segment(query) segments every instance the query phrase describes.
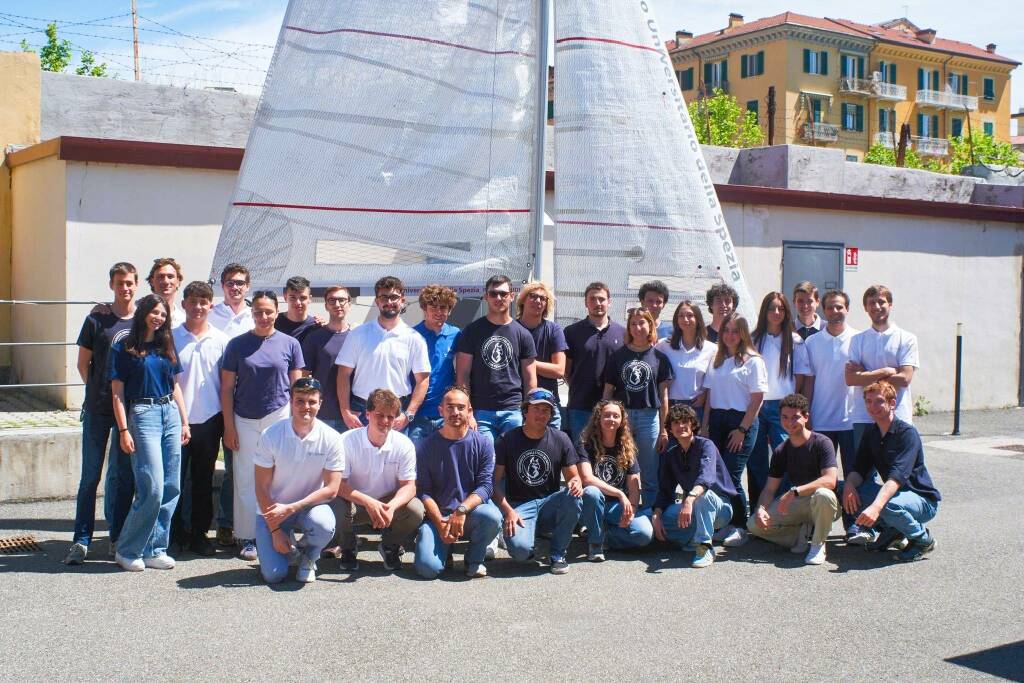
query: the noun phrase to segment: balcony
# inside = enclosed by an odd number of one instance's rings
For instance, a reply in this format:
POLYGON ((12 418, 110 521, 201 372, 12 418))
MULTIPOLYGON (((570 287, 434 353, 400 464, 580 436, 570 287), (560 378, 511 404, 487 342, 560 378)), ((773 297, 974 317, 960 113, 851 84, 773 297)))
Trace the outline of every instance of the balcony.
POLYGON ((913 146, 919 155, 924 156, 946 156, 949 152, 949 143, 948 139, 924 137, 913 137, 913 146))
POLYGON ((891 132, 878 132, 873 135, 873 145, 881 145, 888 148, 894 149, 899 140, 899 135, 891 132))
POLYGON ((818 122, 812 123, 804 123, 802 137, 805 141, 829 142, 834 142, 838 141, 839 129, 836 125, 818 122))
POLYGON ((873 93, 873 83, 871 80, 852 77, 841 77, 839 89, 841 93, 865 96, 871 96, 873 93))
POLYGON ((840 77, 839 88, 842 93, 850 95, 857 95, 891 101, 901 101, 906 99, 906 87, 881 81, 881 74, 876 72, 872 79, 866 79, 850 77, 840 77))
POLYGON ((918 90, 916 97, 917 104, 942 109, 952 109, 959 110, 976 111, 978 107, 978 98, 974 96, 956 94, 950 91, 922 90, 918 90))
POLYGON ((878 99, 888 101, 902 101, 906 100, 907 90, 905 86, 889 83, 879 79, 873 81, 874 93, 878 99))

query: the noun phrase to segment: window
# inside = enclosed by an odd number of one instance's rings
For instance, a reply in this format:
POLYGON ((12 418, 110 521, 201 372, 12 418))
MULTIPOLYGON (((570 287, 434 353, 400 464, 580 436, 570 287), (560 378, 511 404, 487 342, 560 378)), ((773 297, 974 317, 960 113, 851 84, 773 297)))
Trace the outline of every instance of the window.
POLYGON ((897 122, 895 109, 879 109, 879 132, 893 132, 897 131, 897 122))
POLYGON ((828 55, 827 51, 813 51, 809 49, 803 49, 803 71, 806 73, 821 75, 828 75, 828 55))
POLYGON ((843 54, 841 57, 841 76, 852 78, 864 78, 864 58, 859 56, 843 54))
POLYGON ((951 91, 956 94, 964 95, 968 95, 968 78, 966 74, 950 73, 948 77, 947 82, 951 91))
POLYGON ((694 86, 694 71, 693 66, 679 72, 679 78, 681 90, 686 91, 692 90, 694 86))
POLYGON ((842 103, 842 126, 843 130, 862 132, 864 128, 863 124, 864 106, 850 103, 842 103))
POLYGON ((746 103, 746 110, 753 113, 755 122, 759 123, 759 100, 751 100, 746 103))
POLYGON ((922 68, 918 68, 918 90, 926 90, 939 91, 940 75, 938 70, 929 70, 922 68))
POLYGON ((963 119, 957 117, 953 117, 951 121, 951 137, 962 137, 963 131, 963 119))
POLYGON ((995 101, 995 85, 994 78, 987 77, 983 79, 983 98, 987 101, 995 101))
POLYGON ((810 98, 810 108, 812 121, 819 124, 822 120, 822 100, 818 98, 810 98))
POLYGON ((728 65, 726 59, 718 62, 705 63, 704 68, 704 81, 705 87, 709 89, 718 88, 727 89, 728 75, 727 67, 728 65))
POLYGON ((846 161, 851 162, 859 162, 859 158, 855 155, 846 155, 846 161))
POLYGON ((929 116, 924 114, 917 114, 917 132, 919 137, 926 138, 933 138, 938 137, 938 131, 939 119, 938 115, 933 115, 929 116))
POLYGON ((760 51, 754 54, 750 54, 741 56, 741 78, 753 77, 754 76, 763 75, 764 71, 764 67, 765 55, 764 51, 760 51))
POLYGON ((553 100, 549 100, 547 104, 547 116, 548 120, 554 120, 554 104, 553 100))
POLYGON ((985 135, 990 137, 994 137, 994 122, 988 121, 983 122, 983 131, 985 135))
POLYGON ((892 63, 887 63, 883 61, 879 63, 878 72, 880 73, 882 81, 887 83, 894 84, 896 83, 896 64, 892 63))

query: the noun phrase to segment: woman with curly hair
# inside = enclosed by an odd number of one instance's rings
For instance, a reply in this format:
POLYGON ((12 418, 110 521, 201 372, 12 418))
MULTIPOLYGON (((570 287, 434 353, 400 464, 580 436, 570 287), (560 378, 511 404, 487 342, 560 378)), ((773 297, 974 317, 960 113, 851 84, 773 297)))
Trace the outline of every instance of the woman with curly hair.
POLYGON ((580 521, 588 530, 588 561, 604 561, 604 547, 606 535, 608 546, 613 549, 639 548, 649 544, 654 533, 649 517, 638 516, 640 501, 640 469, 637 457, 637 448, 631 433, 628 415, 622 403, 614 400, 602 400, 596 405, 580 439, 588 460, 581 460, 578 464, 583 485, 583 505, 580 521))

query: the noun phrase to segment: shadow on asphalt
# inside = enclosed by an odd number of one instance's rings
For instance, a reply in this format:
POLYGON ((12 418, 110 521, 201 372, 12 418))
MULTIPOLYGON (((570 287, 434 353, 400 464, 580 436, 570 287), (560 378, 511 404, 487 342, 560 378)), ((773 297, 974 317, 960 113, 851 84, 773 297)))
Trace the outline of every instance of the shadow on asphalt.
POLYGON ((968 654, 948 658, 944 661, 980 672, 1014 681, 1024 681, 1024 641, 1015 642, 968 654))
POLYGON ((107 556, 106 543, 99 544, 98 554, 81 565, 71 566, 64 565, 62 561, 69 547, 68 542, 55 540, 45 540, 37 542, 41 550, 29 553, 13 554, 0 554, 0 573, 12 573, 10 572, 49 574, 77 573, 88 574, 103 574, 123 571, 107 556))
POLYGON ((263 580, 257 565, 248 565, 225 570, 177 580, 178 587, 184 589, 235 588, 247 588, 255 586, 263 586, 275 592, 293 592, 302 589, 306 584, 294 581, 294 570, 289 571, 289 577, 277 584, 266 584, 263 580))
MULTIPOLYGON (((74 519, 34 519, 0 518, 0 531, 6 530, 52 532, 66 532, 70 535, 73 531, 74 519)), ((95 529, 97 533, 102 531, 105 535, 107 529, 106 524, 97 522, 95 529)))

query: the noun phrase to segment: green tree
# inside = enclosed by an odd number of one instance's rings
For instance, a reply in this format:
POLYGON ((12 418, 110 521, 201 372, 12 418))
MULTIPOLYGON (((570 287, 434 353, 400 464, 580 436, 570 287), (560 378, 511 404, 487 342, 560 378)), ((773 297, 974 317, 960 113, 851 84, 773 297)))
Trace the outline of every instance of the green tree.
POLYGON ((91 51, 83 50, 80 59, 81 65, 75 70, 76 74, 85 76, 102 77, 108 76, 107 71, 107 63, 102 63, 96 66, 94 56, 91 51))
POLYGON ((979 132, 973 135, 950 138, 949 173, 960 174, 962 169, 975 163, 981 163, 991 166, 1021 166, 1022 162, 1019 154, 1009 142, 998 140, 991 136, 979 132), (971 154, 972 140, 973 142, 974 163, 971 154))
MULTIPOLYGON (((66 71, 72 60, 72 46, 70 41, 58 39, 56 23, 50 23, 45 30, 47 41, 39 50, 39 57, 42 70, 59 73, 66 71)), ((108 77, 107 63, 95 64, 95 56, 88 51, 82 51, 80 66, 75 69, 76 74, 100 77, 108 77)), ((21 47, 23 51, 36 53, 25 40, 21 40, 21 47)))
MULTIPOLYGON (((896 166, 896 152, 893 148, 880 144, 875 144, 870 147, 864 159, 865 163, 892 166, 896 166)), ((908 147, 904 159, 904 168, 921 169, 925 168, 925 164, 918 155, 912 148, 908 147)))
POLYGON ((700 143, 728 147, 752 147, 764 144, 764 137, 755 113, 741 108, 735 97, 725 93, 720 89, 714 89, 712 97, 700 98, 689 103, 688 109, 700 143))

